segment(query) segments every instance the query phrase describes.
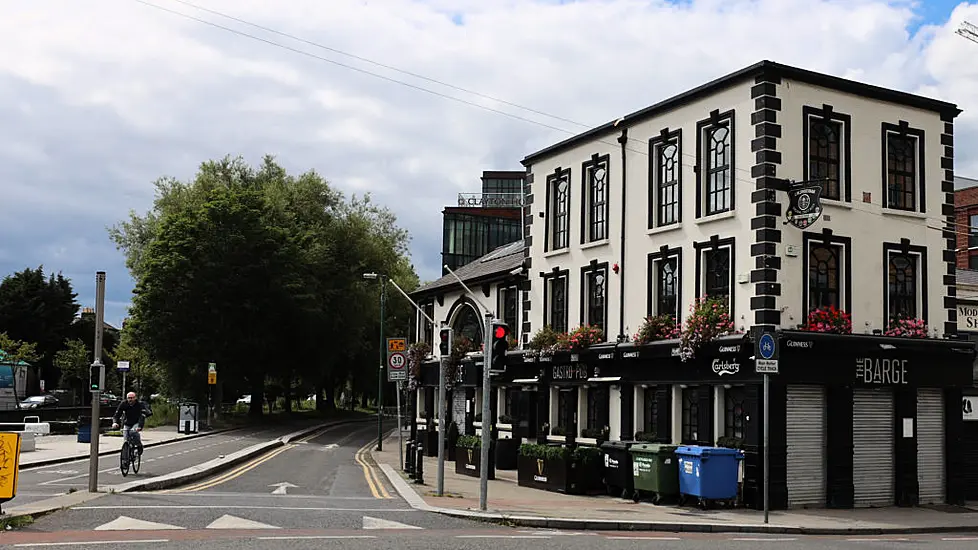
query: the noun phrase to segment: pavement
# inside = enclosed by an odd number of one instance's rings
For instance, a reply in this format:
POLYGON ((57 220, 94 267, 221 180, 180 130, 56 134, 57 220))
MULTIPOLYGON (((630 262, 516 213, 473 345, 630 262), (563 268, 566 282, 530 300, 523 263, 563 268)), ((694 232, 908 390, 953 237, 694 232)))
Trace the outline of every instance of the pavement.
POLYGON ((292 550, 306 548, 456 550, 525 550, 529 544, 536 550, 584 550, 598 546, 615 550, 647 545, 668 549, 701 550, 718 548, 753 549, 759 546, 823 550, 888 549, 898 540, 903 548, 974 549, 978 537, 931 535, 868 538, 747 535, 735 533, 669 533, 569 530, 505 526, 418 509, 418 497, 403 498, 398 490, 403 481, 391 481, 383 473, 391 468, 371 456, 397 455, 396 439, 385 442, 383 453, 370 453, 375 444, 376 425, 370 422, 327 426, 292 434, 229 469, 159 491, 106 494, 93 501, 84 501, 81 492, 69 495, 80 500, 14 529, 0 533, 0 545, 13 548, 60 548, 100 549, 118 547, 160 550, 198 550, 205 544, 209 550, 292 550))
POLYGON ((456 474, 453 462, 445 462, 444 497, 435 495, 437 458, 426 458, 424 466, 425 486, 415 485, 400 468, 396 438, 384 443, 384 451, 371 453, 390 482, 413 508, 459 518, 466 518, 534 528, 621 531, 659 531, 675 533, 737 533, 815 535, 864 535, 944 533, 978 533, 978 507, 892 508, 837 510, 822 509, 771 511, 768 524, 764 523, 763 512, 741 508, 703 511, 696 508, 653 504, 612 497, 570 495, 517 486, 517 471, 496 470, 496 480, 489 481, 487 511, 479 510, 479 478, 456 474))

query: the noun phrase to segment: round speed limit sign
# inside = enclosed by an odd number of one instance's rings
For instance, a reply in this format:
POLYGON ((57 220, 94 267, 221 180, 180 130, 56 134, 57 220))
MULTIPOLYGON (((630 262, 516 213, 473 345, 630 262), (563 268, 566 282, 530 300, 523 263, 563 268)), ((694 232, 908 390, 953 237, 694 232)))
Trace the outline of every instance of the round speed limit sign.
POLYGON ((403 353, 395 352, 390 355, 388 363, 390 368, 394 370, 399 370, 403 369, 406 363, 406 359, 403 353))

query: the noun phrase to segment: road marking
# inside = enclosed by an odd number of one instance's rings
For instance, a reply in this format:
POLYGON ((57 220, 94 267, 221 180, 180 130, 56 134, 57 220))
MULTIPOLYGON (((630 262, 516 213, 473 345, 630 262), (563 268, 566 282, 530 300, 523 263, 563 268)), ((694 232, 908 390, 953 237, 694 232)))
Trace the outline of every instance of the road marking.
POLYGON ((328 539, 372 539, 376 538, 375 536, 365 535, 309 535, 305 536, 273 536, 257 537, 257 540, 305 540, 328 539))
POLYGON ((70 542, 56 542, 34 543, 20 543, 12 545, 15 547, 43 547, 66 546, 82 546, 99 545, 122 544, 151 543, 161 543, 170 542, 169 539, 135 539, 133 540, 104 541, 70 542))
POLYGON ((845 540, 848 542, 906 542, 911 539, 905 538, 849 538, 845 540))
POLYGON ((280 529, 280 527, 275 526, 247 519, 225 514, 208 525, 206 529, 280 529))
POLYGON ((675 541, 682 540, 678 537, 657 537, 651 536, 647 537, 637 536, 633 537, 627 536, 608 536, 607 539, 612 540, 624 540, 647 541, 652 541, 656 540, 667 541, 675 541))
POLYGON ((420 527, 410 525, 395 521, 376 518, 368 516, 363 516, 363 529, 423 529, 420 527))
POLYGON ((364 458, 364 455, 374 442, 368 442, 355 453, 354 458, 355 462, 363 468, 364 475, 373 496, 378 499, 392 499, 393 497, 388 493, 384 484, 380 481, 372 467, 368 465, 364 458))
POLYGON ((754 538, 746 537, 739 538, 731 538, 727 540, 740 541, 748 541, 752 542, 765 541, 775 541, 779 542, 790 541, 796 541, 796 538, 774 538, 752 537, 754 538))
POLYGON ((278 482, 280 483, 268 485, 271 487, 275 487, 271 494, 276 495, 287 495, 287 488, 299 488, 299 486, 292 484, 288 482, 278 482))
POLYGON ((420 512, 413 508, 350 508, 332 507, 266 506, 242 505, 118 505, 116 506, 81 506, 71 507, 70 510, 123 510, 146 509, 236 509, 307 511, 329 511, 352 512, 420 512))
POLYGON ((126 516, 120 516, 114 520, 94 528, 95 531, 114 531, 137 530, 183 530, 186 528, 167 524, 154 522, 133 518, 126 516))
POLYGON ((948 537, 940 539, 943 541, 978 541, 978 537, 948 537))
POLYGON ((291 444, 274 449, 265 455, 258 457, 227 473, 223 474, 212 480, 202 482, 182 488, 172 490, 177 493, 190 492, 195 492, 219 485, 236 478, 253 469, 261 464, 270 460, 292 448, 291 444))
POLYGON ((458 535, 454 538, 477 539, 549 539, 553 537, 549 536, 526 535, 458 535))

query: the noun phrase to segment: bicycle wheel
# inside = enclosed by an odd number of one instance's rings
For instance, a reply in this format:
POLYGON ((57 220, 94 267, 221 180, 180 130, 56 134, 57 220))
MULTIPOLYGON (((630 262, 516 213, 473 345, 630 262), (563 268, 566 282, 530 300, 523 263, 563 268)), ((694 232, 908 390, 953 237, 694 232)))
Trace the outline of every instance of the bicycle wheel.
POLYGON ((131 445, 130 448, 130 461, 132 465, 133 472, 138 474, 141 462, 141 456, 138 451, 135 445, 131 445))
POLYGON ((128 475, 129 468, 130 454, 130 446, 128 441, 123 443, 122 448, 120 452, 120 466, 121 472, 124 477, 128 475))

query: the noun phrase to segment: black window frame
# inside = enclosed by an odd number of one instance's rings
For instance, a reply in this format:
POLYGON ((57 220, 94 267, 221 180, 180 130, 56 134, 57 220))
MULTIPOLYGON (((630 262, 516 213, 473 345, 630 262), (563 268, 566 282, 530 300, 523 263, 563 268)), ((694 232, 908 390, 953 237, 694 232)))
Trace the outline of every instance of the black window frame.
POLYGON ((593 384, 586 388, 585 396, 586 402, 586 418, 585 427, 590 430, 596 429, 600 430, 607 426, 610 428, 610 387, 606 384, 593 384))
POLYGON ((813 172, 811 168, 813 152, 811 151, 812 129, 812 124, 822 122, 838 125, 841 129, 838 133, 839 139, 838 180, 835 186, 836 193, 832 192, 831 182, 823 182, 822 199, 851 203, 851 115, 836 112, 831 105, 825 104, 820 108, 809 106, 803 106, 803 180, 807 181, 821 176, 813 172))
POLYGON ((717 110, 712 111, 709 118, 696 122, 697 137, 696 194, 697 199, 696 208, 696 218, 720 215, 735 210, 736 204, 736 151, 735 110, 732 109, 722 113, 717 110), (710 144, 711 140, 707 138, 720 127, 726 127, 728 131, 727 137, 729 144, 724 148, 729 151, 729 158, 725 157, 727 163, 722 170, 711 166, 710 144), (718 194, 711 184, 714 179, 712 173, 726 172, 724 179, 725 185, 720 192, 725 195, 729 193, 725 207, 714 210, 709 207, 711 196, 718 194))
POLYGON ((747 409, 747 404, 749 400, 748 393, 746 387, 737 385, 724 389, 724 435, 728 437, 736 437, 745 441, 747 434, 747 425, 746 421, 747 409))
POLYGON ((968 249, 975 247, 978 248, 978 213, 970 213, 968 225, 969 226, 968 241, 968 249))
POLYGON ((660 290, 661 286, 661 274, 660 270, 663 262, 674 260, 676 265, 675 282, 676 298, 675 309, 672 313, 677 322, 681 322, 682 314, 682 292, 683 256, 681 247, 670 248, 665 244, 656 252, 648 254, 647 283, 647 315, 661 315, 667 312, 662 311, 663 302, 660 290))
POLYGON ((547 198, 545 216, 546 233, 545 246, 545 251, 555 251, 569 248, 571 223, 570 216, 572 201, 572 189, 571 168, 564 169, 557 167, 553 173, 547 176, 547 198), (558 187, 560 182, 566 182, 566 192, 562 197, 558 195, 558 187), (564 202, 563 215, 558 217, 560 202, 564 202))
POLYGON ((882 259, 883 317, 884 327, 889 328, 890 322, 896 313, 891 312, 890 261, 892 256, 904 255, 915 258, 915 276, 914 289, 916 294, 915 301, 915 306, 917 313, 914 317, 928 321, 927 247, 923 245, 912 245, 908 239, 901 239, 900 243, 884 242, 882 259))
POLYGON ((680 440, 683 445, 694 445, 698 444, 700 433, 699 434, 700 416, 700 393, 704 389, 699 386, 681 388, 681 425, 680 440))
POLYGON ((803 258, 802 265, 802 279, 803 283, 802 294, 802 323, 804 323, 811 309, 810 284, 809 272, 811 267, 809 251, 812 246, 825 244, 841 248, 840 262, 841 266, 840 290, 841 296, 840 307, 851 314, 852 304, 852 239, 848 237, 835 235, 830 231, 824 231, 820 233, 814 232, 803 232, 802 245, 803 258))
POLYGON ((882 208, 891 210, 926 213, 925 142, 925 132, 921 129, 910 127, 908 121, 899 121, 899 124, 881 123, 881 145, 882 191, 883 195, 882 208), (905 138, 912 141, 914 154, 913 181, 900 192, 912 198, 913 204, 909 206, 902 204, 894 204, 891 195, 890 174, 890 136, 900 139, 905 138))
POLYGON ((663 227, 681 224, 682 220, 683 169, 682 154, 682 129, 671 131, 666 128, 661 131, 659 135, 649 140, 648 228, 663 227), (674 179, 665 180, 667 167, 663 161, 663 152, 670 146, 675 146, 674 155, 674 179), (666 187, 672 187, 671 194, 672 201, 664 202, 665 191, 666 187), (674 212, 674 219, 668 218, 663 214, 670 210, 674 212))
POLYGON ((581 326, 588 325, 596 325, 600 327, 606 340, 608 339, 608 291, 609 287, 608 274, 608 262, 599 263, 595 259, 589 264, 581 268, 580 303, 580 315, 579 322, 581 326), (590 293, 592 286, 592 277, 603 276, 603 294, 600 305, 595 305, 593 297, 590 293), (591 317, 592 312, 597 307, 602 318, 601 323, 593 323, 591 317))
POLYGON ((519 333, 520 311, 520 292, 517 284, 511 283, 500 283, 497 287, 497 310, 500 314, 501 320, 507 324, 510 328, 511 333, 515 336, 519 333), (512 301, 513 311, 512 317, 509 310, 510 305, 509 301, 512 301))
MULTIPOLYGON (((659 406, 657 387, 651 385, 643 389, 642 410, 643 431, 654 433, 658 431, 659 406)), ((656 433, 657 438, 661 435, 656 433)))
POLYGON ((731 237, 720 239, 717 235, 713 235, 709 240, 701 242, 694 242, 694 249, 696 253, 696 281, 695 296, 700 297, 705 295, 707 262, 707 252, 715 252, 723 248, 729 250, 728 289, 728 301, 727 305, 729 314, 732 320, 735 312, 736 270, 736 237, 731 237))
POLYGON ((543 313, 544 311, 544 326, 548 326, 556 332, 563 333, 568 331, 569 315, 568 295, 569 291, 569 270, 561 270, 554 268, 550 273, 542 274, 544 282, 543 313), (563 300, 562 311, 555 311, 552 296, 556 284, 561 284, 563 292, 563 300), (555 326, 555 315, 559 317, 559 323, 555 326))
POLYGON ((610 238, 610 154, 603 155, 593 154, 589 161, 582 163, 581 187, 582 191, 581 212, 581 244, 605 241, 610 238), (595 174, 602 168, 604 172, 603 183, 603 189, 598 188, 595 174))

